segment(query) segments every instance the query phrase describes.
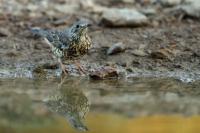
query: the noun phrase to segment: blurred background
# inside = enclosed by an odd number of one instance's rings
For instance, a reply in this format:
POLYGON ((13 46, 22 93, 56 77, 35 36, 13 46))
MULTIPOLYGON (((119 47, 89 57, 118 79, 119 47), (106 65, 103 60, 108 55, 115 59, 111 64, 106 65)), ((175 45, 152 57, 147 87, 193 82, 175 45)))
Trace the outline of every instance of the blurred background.
POLYGON ((135 132, 140 133, 196 133, 200 132, 200 128, 198 124, 200 120, 200 44, 200 0, 0 0, 0 133, 67 133, 65 132, 74 133, 82 131, 94 133, 131 133, 135 132), (32 34, 29 29, 35 28, 63 30, 79 20, 86 20, 92 24, 88 32, 92 40, 93 45, 88 54, 80 59, 81 64, 85 67, 88 73, 86 76, 80 76, 75 69, 73 64, 67 64, 66 66, 69 70, 69 76, 63 79, 56 59, 52 57, 49 46, 44 43, 42 39, 32 34))

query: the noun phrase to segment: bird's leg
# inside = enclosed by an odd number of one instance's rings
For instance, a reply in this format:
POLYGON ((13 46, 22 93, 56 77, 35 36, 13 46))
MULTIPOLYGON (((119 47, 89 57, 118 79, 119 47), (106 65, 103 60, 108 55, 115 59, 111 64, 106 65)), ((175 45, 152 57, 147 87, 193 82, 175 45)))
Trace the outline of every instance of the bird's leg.
POLYGON ((59 84, 58 85, 58 89, 60 89, 61 88, 63 84, 66 79, 66 76, 63 77, 61 74, 61 80, 59 84))
POLYGON ((58 59, 58 61, 60 64, 61 68, 65 75, 68 75, 68 73, 64 65, 61 60, 62 59, 58 59))
POLYGON ((76 59, 75 64, 77 67, 80 74, 86 74, 86 72, 81 65, 79 61, 77 61, 76 59))

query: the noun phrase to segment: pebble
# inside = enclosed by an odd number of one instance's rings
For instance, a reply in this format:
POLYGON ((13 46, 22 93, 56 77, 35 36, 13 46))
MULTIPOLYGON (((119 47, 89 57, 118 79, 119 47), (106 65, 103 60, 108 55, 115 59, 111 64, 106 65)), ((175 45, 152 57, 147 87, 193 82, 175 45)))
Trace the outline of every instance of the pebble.
POLYGON ((4 28, 0 28, 0 37, 6 37, 11 35, 10 31, 9 30, 4 28))
POLYGON ((147 55, 143 50, 133 50, 131 53, 136 56, 140 56, 143 57, 147 55))
POLYGON ((164 49, 160 49, 152 52, 151 55, 153 58, 160 59, 165 59, 172 60, 173 53, 170 49, 166 48, 162 48, 164 49))
POLYGON ((143 14, 139 12, 135 9, 121 8, 112 8, 105 10, 102 12, 102 16, 101 23, 106 26, 141 26, 147 24, 148 20, 146 16, 143 14))
POLYGON ((188 2, 186 4, 178 6, 177 9, 178 10, 184 11, 183 12, 187 15, 193 17, 200 18, 200 1, 198 0, 189 0, 191 1, 188 0, 188 2))
POLYGON ((165 6, 174 6, 178 5, 183 1, 181 0, 159 0, 162 5, 165 6))
POLYGON ((119 76, 116 68, 111 67, 109 66, 105 66, 107 67, 102 67, 92 72, 90 72, 89 76, 91 77, 89 78, 96 80, 100 80, 112 78, 117 78, 119 76))
POLYGON ((118 53, 123 52, 125 51, 125 47, 123 43, 119 42, 120 43, 117 43, 110 47, 107 52, 107 55, 113 55, 118 53))

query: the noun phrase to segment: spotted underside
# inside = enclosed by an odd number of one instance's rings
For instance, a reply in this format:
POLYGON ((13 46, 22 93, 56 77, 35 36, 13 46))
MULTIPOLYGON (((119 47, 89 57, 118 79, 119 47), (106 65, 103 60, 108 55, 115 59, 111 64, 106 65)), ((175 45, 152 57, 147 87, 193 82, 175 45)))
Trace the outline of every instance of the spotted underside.
POLYGON ((90 48, 91 46, 91 41, 89 37, 88 38, 87 34, 83 36, 82 36, 77 40, 79 41, 73 41, 71 45, 69 45, 69 47, 65 53, 65 57, 63 58, 68 59, 72 59, 80 57, 86 54, 90 48))
POLYGON ((87 34, 83 36, 82 36, 75 41, 72 41, 67 49, 63 50, 59 48, 54 45, 55 42, 49 42, 49 40, 47 39, 45 39, 46 41, 50 46, 53 53, 56 57, 61 59, 64 60, 71 60, 76 59, 86 54, 90 48, 91 46, 91 41, 88 35, 87 34))
POLYGON ((53 54, 57 59, 58 57, 59 62, 61 62, 69 60, 74 60, 78 59, 84 55, 87 54, 91 46, 91 41, 88 35, 87 34, 87 29, 89 25, 88 23, 79 21, 81 22, 77 22, 70 27, 66 29, 61 31, 53 30, 31 29, 33 33, 42 37, 44 37, 44 38, 46 42, 50 47, 53 54))

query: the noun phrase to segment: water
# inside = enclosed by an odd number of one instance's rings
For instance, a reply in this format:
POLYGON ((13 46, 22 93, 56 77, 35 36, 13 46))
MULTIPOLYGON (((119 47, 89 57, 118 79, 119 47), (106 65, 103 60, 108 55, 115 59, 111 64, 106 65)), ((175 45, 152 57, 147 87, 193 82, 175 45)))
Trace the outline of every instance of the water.
POLYGON ((184 83, 179 80, 171 78, 130 78, 126 80, 113 80, 95 81, 84 78, 66 78, 62 79, 50 78, 48 80, 40 79, 28 79, 20 78, 10 79, 0 79, 0 133, 56 133, 54 132, 64 133, 68 132, 73 133, 84 131, 91 133, 119 133, 123 132, 130 133, 135 132, 140 133, 154 133, 159 132, 169 133, 173 132, 190 133, 199 132, 200 112, 200 82, 184 83))

